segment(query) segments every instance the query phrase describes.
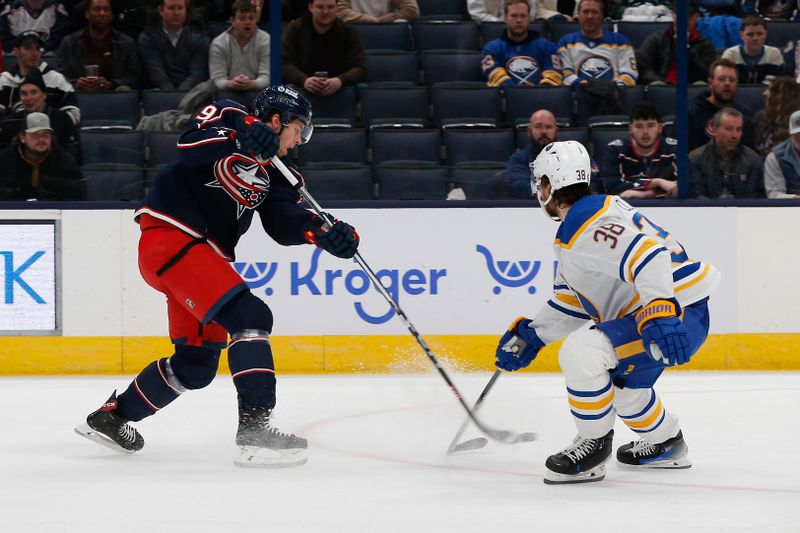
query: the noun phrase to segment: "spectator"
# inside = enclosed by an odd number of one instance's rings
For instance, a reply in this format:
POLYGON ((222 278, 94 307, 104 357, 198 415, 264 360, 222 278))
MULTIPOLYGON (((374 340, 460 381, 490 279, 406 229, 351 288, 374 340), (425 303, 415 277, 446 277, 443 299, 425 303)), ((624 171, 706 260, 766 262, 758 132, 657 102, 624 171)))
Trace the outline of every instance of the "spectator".
POLYGON ((188 90, 208 79, 208 58, 210 43, 206 34, 195 31, 187 25, 187 5, 189 0, 159 0, 158 11, 161 18, 161 24, 146 28, 139 36, 139 50, 151 87, 166 90, 188 90))
POLYGON ((791 136, 773 148, 767 156, 764 165, 764 178, 767 197, 771 199, 800 199, 800 110, 796 110, 790 117, 788 131, 791 136))
MULTIPOLYGON (((636 60, 638 65, 639 83, 643 85, 653 84, 677 84, 677 68, 675 52, 676 32, 676 19, 673 11, 672 25, 663 33, 652 33, 648 35, 636 51, 636 60)), ((699 33, 697 29, 697 21, 700 14, 691 4, 688 8, 688 39, 689 43, 688 58, 688 83, 705 82, 708 75, 708 70, 712 62, 717 59, 717 53, 713 44, 699 33)))
POLYGON ((59 66, 64 75, 71 81, 76 90, 83 91, 131 90, 139 88, 142 74, 136 44, 132 38, 111 27, 112 11, 111 0, 89 0, 85 10, 86 27, 71 34, 63 39, 58 51, 59 66))
POLYGON ((561 0, 535 0, 535 18, 540 19, 558 21, 573 21, 577 10, 575 1, 569 2, 564 2, 561 0))
POLYGON ((36 31, 40 33, 45 51, 52 51, 56 49, 59 43, 69 28, 69 16, 62 3, 55 0, 15 0, 6 4, 0 16, 0 37, 6 52, 10 52, 16 37, 27 31, 36 31))
POLYGON ((711 139, 708 143, 690 152, 690 197, 709 198, 754 198, 763 196, 763 179, 761 159, 755 151, 741 144, 744 117, 740 111, 730 107, 724 107, 715 113, 709 124, 711 139))
POLYGON ((765 45, 767 34, 766 24, 762 18, 755 16, 743 18, 740 35, 743 41, 742 45, 730 47, 723 52, 722 58, 731 60, 736 66, 739 76, 739 80, 743 83, 752 83, 771 82, 774 77, 784 72, 784 61, 781 51, 776 47, 765 45))
POLYGON ((787 139, 789 135, 787 126, 790 116, 795 110, 800 109, 800 84, 796 83, 790 76, 779 76, 774 79, 764 92, 765 100, 765 108, 758 112, 755 117, 756 128, 755 141, 755 149, 764 158, 774 146, 787 139))
POLYGON ((516 151, 509 159, 506 170, 506 183, 508 191, 512 197, 530 199, 532 196, 530 164, 545 146, 558 140, 558 127, 555 116, 549 110, 541 109, 536 111, 531 115, 527 131, 530 142, 526 148, 516 151))
POLYGON ((257 25, 255 5, 249 0, 236 0, 233 4, 233 14, 231 18, 231 27, 212 41, 209 54, 209 69, 210 77, 217 90, 244 91, 252 91, 264 89, 270 82, 270 36, 264 31, 259 29, 257 25))
POLYGON ((650 22, 659 21, 668 22, 670 19, 670 13, 673 2, 670 0, 614 0, 613 4, 608 15, 612 20, 622 20, 636 22, 650 22))
POLYGON ((604 30, 602 23, 604 4, 599 0, 580 0, 578 4, 578 18, 580 31, 563 36, 556 45, 563 75, 563 85, 577 86, 578 114, 579 123, 584 123, 589 116, 596 114, 618 114, 621 110, 625 95, 624 88, 635 85, 638 75, 634 50, 627 38, 618 33, 604 30))
POLYGON ((78 140, 78 128, 72 121, 67 113, 50 105, 47 101, 47 89, 42 75, 38 68, 31 68, 20 84, 19 89, 21 108, 5 118, 0 127, 0 145, 4 147, 10 144, 17 135, 23 122, 28 114, 36 112, 47 114, 56 139, 61 146, 69 150, 74 155, 79 152, 77 144, 78 140))
MULTIPOLYGON (((476 23, 487 22, 485 21, 498 22, 503 21, 505 10, 506 0, 467 0, 467 5, 468 13, 476 23)), ((531 20, 536 19, 536 4, 532 3, 529 7, 529 15, 531 20)))
POLYGON ((502 36, 487 43, 483 48, 481 65, 489 87, 510 87, 514 86, 533 87, 537 85, 557 86, 561 84, 561 74, 553 67, 558 60, 554 44, 548 40, 541 37, 535 32, 529 32, 528 27, 530 23, 529 0, 507 0, 505 7, 505 19, 506 31, 502 36))
POLYGON ((59 147, 52 139, 53 132, 48 116, 42 113, 32 113, 26 116, 24 130, 20 133, 19 142, 0 151, 0 167, 4 170, 0 175, 0 196, 4 200, 82 200, 86 198, 85 185, 78 165, 71 155, 59 147))
POLYGON ((80 121, 80 111, 77 105, 77 100, 72 86, 63 75, 52 68, 42 60, 42 47, 44 43, 38 32, 34 31, 28 31, 19 35, 15 43, 13 51, 18 60, 17 65, 0 75, 0 113, 8 113, 16 111, 22 108, 19 92, 19 85, 31 69, 38 68, 41 72, 46 87, 48 104, 67 113, 76 126, 80 121))
POLYGON ((738 86, 738 73, 734 64, 729 59, 718 59, 710 66, 708 80, 709 90, 697 95, 695 99, 689 102, 688 110, 689 118, 689 149, 692 150, 701 146, 708 141, 708 136, 707 126, 710 119, 721 109, 725 107, 731 107, 741 112, 745 118, 745 132, 743 142, 746 146, 754 147, 754 137, 751 121, 752 111, 746 106, 735 101, 734 97, 738 86))
POLYGON ((338 18, 347 23, 389 23, 401 20, 412 22, 419 18, 420 14, 417 0, 337 0, 337 6, 338 18))
POLYGON ((785 65, 784 69, 787 74, 795 78, 798 83, 800 83, 800 40, 793 40, 788 42, 782 51, 785 65))
POLYGON ((772 20, 800 20, 800 1, 796 0, 742 0, 743 10, 746 14, 758 14, 765 18, 772 20))
POLYGON ((660 114, 651 102, 642 102, 633 106, 630 114, 629 139, 617 139, 609 143, 601 161, 600 174, 604 181, 606 193, 620 196, 626 199, 657 198, 675 198, 678 191, 676 161, 676 139, 662 137, 663 125, 660 114))
POLYGON ((366 55, 356 30, 336 18, 336 7, 335 0, 313 0, 309 3, 308 12, 298 19, 291 22, 284 33, 282 44, 282 72, 284 81, 303 88, 309 93, 325 96, 333 94, 345 86, 353 85, 364 80, 366 73, 366 55))

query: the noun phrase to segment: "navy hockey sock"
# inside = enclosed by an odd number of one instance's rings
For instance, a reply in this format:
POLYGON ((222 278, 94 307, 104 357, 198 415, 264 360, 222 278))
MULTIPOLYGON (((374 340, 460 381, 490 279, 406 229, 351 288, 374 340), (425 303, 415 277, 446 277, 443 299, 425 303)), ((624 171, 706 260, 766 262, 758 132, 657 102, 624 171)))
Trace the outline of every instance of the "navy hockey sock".
POLYGON ((259 330, 246 330, 233 335, 228 354, 229 364, 233 380, 240 397, 240 405, 243 409, 262 408, 273 409, 276 402, 276 381, 273 361, 268 332, 259 330))

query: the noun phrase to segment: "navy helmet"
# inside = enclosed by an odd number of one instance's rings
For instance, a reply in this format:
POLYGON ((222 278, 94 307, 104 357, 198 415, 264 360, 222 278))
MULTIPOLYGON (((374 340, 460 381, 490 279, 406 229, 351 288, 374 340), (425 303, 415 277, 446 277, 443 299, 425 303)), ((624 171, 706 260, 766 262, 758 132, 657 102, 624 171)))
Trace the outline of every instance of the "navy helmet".
POLYGON ((287 127, 292 120, 300 120, 304 125, 301 135, 302 142, 307 143, 310 139, 313 132, 311 103, 295 87, 283 85, 273 85, 266 88, 257 95, 250 105, 249 113, 262 120, 268 120, 274 114, 278 113, 283 127, 287 127))

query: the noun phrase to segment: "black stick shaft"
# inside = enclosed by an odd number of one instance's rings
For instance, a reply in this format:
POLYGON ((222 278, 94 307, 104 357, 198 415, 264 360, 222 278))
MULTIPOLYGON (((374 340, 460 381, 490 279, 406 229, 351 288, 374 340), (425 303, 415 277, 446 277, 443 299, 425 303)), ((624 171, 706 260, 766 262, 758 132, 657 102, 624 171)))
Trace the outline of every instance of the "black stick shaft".
MULTIPOLYGON (((499 377, 502 371, 498 369, 493 374, 474 404, 472 408, 472 413, 476 415, 483 402, 499 377)), ((469 417, 466 418, 454 436, 446 452, 451 453, 459 442, 470 421, 469 417)))

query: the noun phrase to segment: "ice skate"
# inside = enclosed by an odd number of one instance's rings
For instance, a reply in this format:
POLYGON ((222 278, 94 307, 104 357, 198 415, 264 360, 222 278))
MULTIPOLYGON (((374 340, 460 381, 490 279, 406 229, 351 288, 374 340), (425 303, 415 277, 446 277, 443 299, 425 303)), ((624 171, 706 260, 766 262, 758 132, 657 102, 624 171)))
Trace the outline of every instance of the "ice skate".
POLYGON ((239 424, 236 436, 236 441, 238 452, 234 460, 235 465, 245 467, 282 467, 299 466, 307 462, 307 440, 294 435, 281 432, 270 424, 271 409, 263 408, 248 410, 240 409, 239 424))
POLYGON ((75 433, 120 453, 134 454, 144 447, 144 440, 137 430, 128 424, 128 421, 120 416, 115 412, 117 405, 116 390, 108 400, 97 410, 87 416, 86 423, 75 427, 75 433))
POLYGON ((544 484, 558 484, 579 483, 601 481, 605 476, 605 462, 610 458, 614 431, 612 429, 603 437, 596 439, 590 439, 577 436, 574 440, 572 445, 549 457, 546 462, 546 470, 544 478, 544 484))
POLYGON ((667 469, 679 469, 690 468, 692 464, 688 456, 688 448, 682 436, 682 430, 676 436, 658 444, 648 444, 642 440, 629 443, 620 447, 617 451, 617 460, 622 468, 631 469, 660 468, 667 469))

